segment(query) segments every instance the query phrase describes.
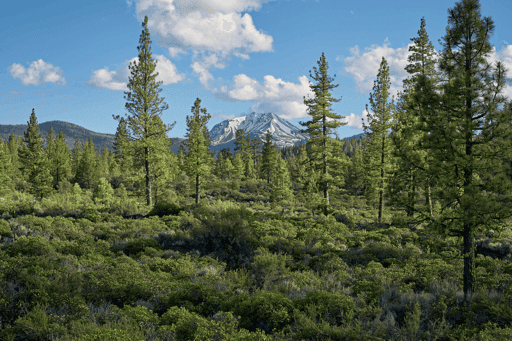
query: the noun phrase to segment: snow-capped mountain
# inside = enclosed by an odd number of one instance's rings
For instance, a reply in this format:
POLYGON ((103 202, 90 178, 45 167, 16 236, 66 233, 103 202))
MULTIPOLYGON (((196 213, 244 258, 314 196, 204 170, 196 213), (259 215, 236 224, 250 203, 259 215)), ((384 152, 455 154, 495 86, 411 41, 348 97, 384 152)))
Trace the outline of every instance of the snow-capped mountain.
POLYGON ((250 134, 251 139, 257 138, 264 143, 266 133, 269 129, 272 134, 274 142, 278 148, 292 146, 299 143, 307 141, 307 137, 300 133, 300 129, 296 127, 288 121, 272 113, 257 113, 253 112, 245 116, 223 121, 213 127, 210 131, 211 146, 216 146, 228 143, 236 140, 236 131, 243 128, 245 132, 250 134))

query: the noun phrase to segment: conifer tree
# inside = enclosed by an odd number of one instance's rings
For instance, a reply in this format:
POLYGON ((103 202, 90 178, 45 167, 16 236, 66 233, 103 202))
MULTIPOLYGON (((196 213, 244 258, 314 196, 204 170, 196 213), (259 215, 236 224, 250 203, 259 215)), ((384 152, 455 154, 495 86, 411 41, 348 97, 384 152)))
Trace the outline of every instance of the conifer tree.
POLYGON ((492 50, 490 38, 494 31, 494 21, 489 17, 481 17, 481 6, 479 0, 462 0, 448 10, 448 25, 442 41, 443 50, 440 55, 439 66, 446 78, 440 93, 435 92, 435 84, 427 77, 420 77, 414 94, 426 109, 421 114, 419 127, 428 133, 423 138, 423 147, 431 152, 432 158, 428 171, 437 176, 442 184, 435 189, 433 197, 440 198, 442 205, 439 217, 433 218, 427 215, 430 220, 429 228, 442 234, 462 237, 464 266, 463 280, 464 300, 467 305, 475 289, 475 234, 480 231, 499 230, 503 223, 512 216, 512 182, 508 176, 510 168, 503 160, 512 156, 509 127, 512 120, 512 105, 502 93, 506 84, 506 71, 501 61, 491 66, 487 59, 492 50))
POLYGON ((84 148, 85 141, 80 141, 76 135, 74 143, 74 146, 71 153, 71 168, 72 172, 73 182, 77 183, 77 175, 84 148))
MULTIPOLYGON (((128 117, 128 126, 131 132, 129 139, 130 141, 129 147, 132 151, 130 154, 142 161, 145 179, 145 194, 148 207, 152 204, 152 196, 151 192, 152 186, 151 155, 162 143, 162 138, 164 138, 161 133, 162 128, 167 132, 173 128, 176 122, 170 125, 163 125, 162 121, 153 119, 156 115, 161 115, 162 111, 168 109, 168 104, 161 104, 164 98, 160 99, 158 93, 162 91, 159 87, 163 82, 156 82, 155 80, 159 73, 154 73, 156 65, 156 61, 152 59, 150 33, 147 26, 148 22, 148 18, 146 15, 142 25, 144 29, 140 37, 138 49, 139 53, 138 57, 139 63, 130 64, 129 68, 131 71, 128 87, 131 92, 125 92, 128 103, 126 103, 126 109, 133 115, 128 117)), ((113 116, 115 120, 119 120, 119 116, 113 116)))
POLYGON ((187 175, 195 178, 196 186, 196 204, 198 204, 200 195, 201 181, 205 175, 210 173, 211 154, 209 150, 209 144, 206 136, 205 135, 205 127, 211 115, 207 113, 206 108, 201 109, 200 106, 201 100, 197 98, 191 110, 193 116, 191 117, 187 116, 187 131, 185 143, 188 148, 188 150, 185 161, 185 168, 187 175), (203 116, 200 115, 201 112, 203 116))
POLYGON ((378 223, 382 224, 382 219, 384 207, 384 195, 389 176, 394 171, 393 166, 392 154, 393 148, 392 142, 389 138, 387 131, 393 127, 394 101, 388 102, 390 84, 389 69, 386 59, 382 58, 377 77, 374 83, 373 91, 370 95, 370 102, 373 113, 368 111, 368 105, 366 108, 368 115, 368 126, 363 122, 363 127, 368 140, 364 141, 368 143, 365 155, 366 159, 367 173, 374 184, 366 194, 369 201, 373 201, 375 192, 378 194, 378 223))
POLYGON ((5 197, 9 195, 14 189, 14 185, 11 177, 12 171, 11 157, 8 149, 8 145, 4 143, 2 139, 0 139, 0 192, 1 200, 5 200, 5 197))
POLYGON ((365 171, 362 148, 358 148, 354 150, 351 162, 350 169, 348 173, 348 183, 350 187, 353 191, 356 196, 362 191, 364 191, 366 178, 364 174, 365 171))
POLYGON ((262 142, 258 139, 252 139, 254 140, 250 141, 250 145, 252 149, 252 153, 254 164, 253 168, 256 174, 256 171, 258 168, 257 164, 258 162, 259 157, 261 154, 260 146, 262 146, 262 142))
POLYGON ((182 144, 179 147, 177 155, 178 161, 178 166, 182 172, 185 168, 184 164, 186 156, 186 153, 184 148, 182 144))
POLYGON ((55 150, 55 138, 53 129, 52 124, 46 136, 46 141, 44 150, 47 155, 47 156, 50 161, 51 164, 54 157, 55 150))
POLYGON ((129 155, 130 151, 128 144, 130 143, 129 134, 127 128, 127 123, 123 116, 119 121, 114 140, 113 149, 115 164, 110 166, 111 178, 115 188, 119 187, 121 183, 126 183, 129 176, 133 171, 133 159, 131 155, 129 155))
POLYGON ((21 163, 19 159, 19 151, 23 145, 25 145, 23 138, 21 136, 17 136, 12 132, 8 140, 8 152, 10 156, 12 168, 11 173, 11 177, 14 183, 15 190, 24 190, 25 179, 23 175, 21 163))
POLYGON ((97 174, 96 167, 97 167, 95 147, 91 137, 89 137, 88 142, 84 147, 84 151, 81 157, 76 176, 76 181, 82 189, 93 189, 98 179, 97 174))
POLYGON ((249 133, 246 134, 244 129, 239 129, 236 131, 235 144, 235 152, 240 153, 244 166, 244 171, 243 175, 246 179, 248 178, 252 178, 254 174, 254 170, 253 167, 254 163, 252 155, 252 148, 250 140, 249 133))
POLYGON ((62 181, 67 180, 71 177, 71 161, 69 149, 65 142, 65 137, 61 129, 56 138, 55 143, 54 156, 52 162, 52 168, 53 184, 55 189, 59 189, 62 181))
POLYGON ((26 148, 20 149, 20 159, 24 172, 28 177, 28 182, 30 185, 29 192, 35 196, 41 199, 51 193, 51 188, 52 178, 50 173, 49 160, 43 150, 42 134, 39 133, 39 128, 35 114, 35 110, 33 108, 28 125, 28 129, 24 133, 26 148))
POLYGON ((309 135, 307 145, 310 146, 311 161, 315 170, 320 172, 319 184, 323 192, 325 201, 324 210, 324 214, 328 215, 329 199, 329 187, 336 185, 340 186, 344 184, 341 177, 333 178, 328 169, 339 169, 343 167, 345 160, 339 157, 339 151, 333 154, 332 139, 328 135, 332 133, 331 129, 348 124, 336 120, 343 117, 330 111, 331 102, 338 102, 342 99, 335 99, 331 97, 330 90, 340 85, 330 85, 334 79, 329 77, 327 73, 328 63, 326 62, 324 52, 318 62, 319 70, 314 67, 315 77, 310 73, 310 77, 317 81, 317 85, 310 85, 311 90, 315 93, 315 98, 306 100, 304 95, 304 102, 308 107, 308 113, 312 118, 310 122, 298 122, 307 129, 300 131, 309 135))
POLYGON ((267 183, 270 184, 270 178, 273 177, 277 169, 277 160, 275 157, 276 153, 275 152, 275 144, 272 143, 273 139, 272 138, 272 133, 268 129, 265 137, 265 141, 263 145, 262 158, 261 164, 260 171, 265 177, 267 179, 267 183))
MULTIPOLYGON (((428 158, 427 151, 422 149, 420 145, 423 132, 415 127, 419 124, 420 111, 424 110, 420 102, 416 101, 413 92, 420 76, 429 78, 435 86, 441 81, 436 68, 436 52, 428 38, 425 21, 422 17, 418 37, 410 39, 415 43, 409 49, 410 54, 408 58, 409 64, 404 69, 412 76, 404 81, 404 92, 399 95, 400 99, 396 106, 395 125, 390 135, 395 147, 394 154, 398 162, 398 168, 389 187, 390 193, 390 204, 406 207, 408 217, 413 217, 418 189, 419 190, 422 171, 428 166, 428 158), (397 195, 404 191, 406 195, 397 195)), ((432 179, 425 179, 424 184, 427 205, 431 215, 433 215, 431 193, 432 179)))
POLYGON ((240 153, 235 153, 232 163, 233 169, 234 167, 232 174, 233 179, 240 181, 245 171, 245 166, 243 162, 242 157, 240 153))
MULTIPOLYGON (((279 151, 277 151, 279 154, 276 153, 275 157, 277 161, 276 170, 276 175, 272 182, 272 188, 270 198, 273 202, 281 204, 285 207, 289 207, 293 204, 294 196, 291 183, 289 171, 285 161, 282 158, 279 151)), ((285 213, 283 207, 283 211, 281 214, 285 213)))
MULTIPOLYGON (((156 145, 155 151, 152 155, 151 163, 153 164, 153 170, 155 194, 155 204, 158 203, 159 199, 165 192, 166 188, 170 188, 171 183, 177 178, 180 172, 176 155, 172 153, 170 148, 172 145, 173 141, 165 135, 164 129, 160 131, 161 136, 160 140, 162 144, 156 145)), ((161 120, 159 116, 155 116, 154 120, 161 120)))

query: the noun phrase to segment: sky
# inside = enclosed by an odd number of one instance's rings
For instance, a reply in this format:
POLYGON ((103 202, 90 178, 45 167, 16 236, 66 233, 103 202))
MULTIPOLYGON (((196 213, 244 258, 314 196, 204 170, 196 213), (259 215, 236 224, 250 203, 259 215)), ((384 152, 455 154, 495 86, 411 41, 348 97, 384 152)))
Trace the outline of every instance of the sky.
MULTIPOLYGON (((310 120, 303 97, 311 98, 315 95, 309 86, 317 83, 310 75, 324 52, 328 66, 328 74, 339 86, 331 90, 331 96, 342 100, 330 106, 347 124, 336 129, 340 138, 363 133, 361 118, 366 119, 365 109, 383 56, 390 66, 392 95, 402 89, 402 81, 409 76, 403 69, 407 65, 408 47, 420 28, 421 18, 425 17, 427 34, 438 52, 443 48, 439 41, 445 34, 449 9, 455 6, 455 0, 412 1, 408 0, 383 1, 379 0, 342 1, 338 0, 136 0, 40 1, 18 0, 3 3, 0 17, 0 124, 27 124, 33 107, 39 124, 54 120, 70 122, 95 132, 115 134, 118 124, 111 115, 130 115, 125 107, 130 73, 127 65, 137 60, 142 24, 147 14, 152 56, 157 62, 158 81, 162 81, 160 96, 169 107, 161 116, 164 124, 177 123, 167 136, 184 138, 187 132, 186 115, 190 116, 196 97, 211 116, 208 125, 209 130, 222 121, 254 112, 272 112, 301 128, 300 123, 310 120)), ((496 27, 490 43, 494 46, 490 61, 501 60, 512 71, 512 1, 480 0, 482 16, 491 16, 496 27)), ((512 99, 512 83, 504 92, 512 99)))

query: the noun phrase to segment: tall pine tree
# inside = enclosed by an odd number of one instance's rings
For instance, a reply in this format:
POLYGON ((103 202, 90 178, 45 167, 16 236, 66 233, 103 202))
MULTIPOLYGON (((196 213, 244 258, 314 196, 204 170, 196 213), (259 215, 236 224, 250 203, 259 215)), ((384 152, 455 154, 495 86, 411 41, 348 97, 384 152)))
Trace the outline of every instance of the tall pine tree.
POLYGON ((263 145, 262 158, 260 170, 261 174, 265 176, 268 184, 270 184, 270 180, 274 175, 277 170, 277 160, 275 157, 276 153, 275 152, 275 144, 272 143, 273 139, 272 138, 272 134, 269 129, 265 136, 265 141, 263 145))
POLYGON ((205 133, 205 128, 211 115, 207 113, 206 108, 201 109, 200 106, 201 100, 197 98, 191 110, 193 116, 191 117, 187 116, 187 131, 185 144, 188 148, 187 155, 185 161, 185 168, 187 175, 193 177, 196 183, 196 204, 198 204, 200 195, 201 181, 205 175, 210 174, 211 154, 209 148, 209 142, 205 133), (203 116, 200 115, 201 112, 203 116))
MULTIPOLYGON (((128 123, 131 133, 130 139, 132 143, 128 146, 133 150, 132 155, 140 160, 144 167, 145 179, 145 194, 148 207, 152 204, 152 198, 151 194, 152 182, 152 174, 150 162, 151 156, 162 142, 162 128, 167 132, 173 128, 176 122, 168 126, 163 125, 162 121, 153 119, 156 115, 161 115, 162 111, 168 109, 168 104, 161 104, 164 98, 160 99, 158 94, 162 90, 158 87, 163 83, 154 81, 159 73, 154 73, 156 66, 156 61, 152 59, 150 34, 147 26, 148 22, 148 18, 146 15, 142 26, 144 29, 140 37, 138 49, 139 53, 138 57, 139 63, 135 62, 129 66, 131 73, 128 86, 131 92, 125 92, 128 103, 126 103, 126 109, 133 115, 128 117, 128 123)), ((117 121, 120 116, 113 116, 117 121)))
POLYGON ((35 113, 33 108, 28 125, 28 130, 24 132, 26 148, 20 149, 20 160, 24 171, 28 178, 28 182, 30 185, 29 192, 35 196, 41 199, 51 193, 52 177, 50 173, 49 160, 43 149, 42 134, 39 133, 39 127, 35 113))
POLYGON ((464 300, 467 305, 475 289, 475 234, 482 230, 499 230, 505 220, 512 216, 512 180, 507 176, 511 169, 502 159, 512 157, 509 126, 512 119, 511 107, 503 93, 506 82, 506 71, 501 62, 491 66, 487 60, 492 50, 490 38, 494 31, 494 21, 489 17, 481 17, 481 6, 479 0, 462 0, 448 10, 448 25, 442 41, 443 50, 440 55, 439 67, 447 79, 442 85, 442 92, 437 94, 435 85, 428 77, 420 77, 415 94, 428 110, 422 111, 420 128, 427 132, 422 145, 431 152, 432 158, 429 172, 436 175, 443 186, 436 187, 434 196, 441 199, 442 206, 439 218, 430 218, 429 228, 442 234, 463 237, 464 272, 463 277, 464 300))
POLYGON ((363 122, 363 128, 368 139, 366 142, 368 143, 365 155, 368 169, 368 174, 374 184, 367 193, 367 198, 373 201, 375 192, 378 197, 378 223, 381 224, 384 210, 384 195, 390 174, 394 171, 393 166, 392 154, 393 148, 392 142, 389 138, 388 131, 393 127, 394 99, 390 102, 388 101, 390 84, 389 69, 386 59, 383 56, 378 73, 377 78, 374 82, 373 93, 370 94, 370 102, 373 113, 368 111, 368 105, 366 108, 368 115, 368 126, 363 122))
POLYGON ((389 187, 390 193, 390 204, 405 207, 409 218, 413 218, 414 212, 416 212, 417 192, 420 186, 424 188, 427 206, 431 216, 433 215, 433 210, 431 194, 431 188, 434 182, 431 178, 420 180, 427 173, 423 172, 428 165, 428 158, 427 151, 421 148, 421 141, 424 133, 416 127, 420 123, 421 111, 425 109, 413 94, 420 76, 429 78, 435 86, 442 80, 436 69, 436 52, 428 38, 425 21, 422 17, 418 37, 410 39, 415 43, 409 47, 409 51, 408 64, 405 69, 410 74, 410 78, 404 80, 404 92, 400 93, 395 115, 395 125, 390 135, 395 146, 394 154, 398 162, 398 168, 389 187))
POLYGON ((320 69, 318 70, 314 66, 315 76, 310 73, 310 77, 317 81, 317 85, 310 85, 311 91, 312 89, 316 97, 308 100, 304 97, 304 102, 308 107, 308 114, 312 117, 311 121, 305 122, 298 122, 307 129, 300 131, 309 135, 309 139, 306 144, 310 147, 311 160, 315 170, 320 172, 319 184, 324 195, 324 214, 328 215, 329 199, 329 189, 334 185, 343 185, 343 178, 339 177, 332 177, 328 170, 343 168, 346 160, 341 158, 339 154, 341 151, 333 151, 333 142, 329 134, 332 134, 332 129, 348 124, 336 120, 343 117, 330 111, 331 102, 338 102, 342 99, 335 99, 331 97, 330 90, 340 85, 330 85, 334 79, 328 76, 327 71, 329 69, 323 52, 320 59, 317 63, 320 69))

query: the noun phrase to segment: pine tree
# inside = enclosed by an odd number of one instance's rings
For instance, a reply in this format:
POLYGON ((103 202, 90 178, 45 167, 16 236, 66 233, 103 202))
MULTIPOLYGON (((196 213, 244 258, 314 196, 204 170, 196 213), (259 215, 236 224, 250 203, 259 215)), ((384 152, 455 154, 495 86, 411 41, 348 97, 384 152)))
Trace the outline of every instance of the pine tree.
POLYGON ((98 179, 96 170, 97 166, 95 148, 94 144, 91 137, 89 137, 88 142, 84 147, 84 150, 80 160, 76 175, 76 181, 82 189, 93 189, 98 179))
POLYGON ((201 181, 205 175, 210 173, 211 154, 209 148, 209 144, 204 132, 206 124, 211 117, 211 115, 207 113, 206 108, 201 109, 200 106, 201 100, 197 98, 191 111, 194 115, 191 117, 187 116, 187 131, 185 144, 188 148, 187 155, 185 161, 185 168, 187 175, 195 178, 196 184, 196 204, 199 204, 200 189, 201 181), (203 112, 203 116, 199 115, 203 112))
POLYGON ((319 70, 314 67, 315 77, 310 73, 310 77, 319 82, 315 85, 310 85, 311 90, 315 92, 315 98, 306 100, 304 95, 304 102, 308 107, 308 113, 312 118, 310 122, 298 122, 307 129, 300 131, 309 135, 307 145, 310 146, 311 161, 315 170, 320 172, 319 184, 324 195, 324 214, 327 215, 329 206, 329 188, 336 185, 343 186, 343 177, 337 177, 333 178, 328 169, 339 169, 344 167, 344 159, 339 158, 339 151, 333 153, 333 144, 332 139, 327 135, 332 134, 332 129, 347 124, 336 120, 343 117, 330 111, 331 102, 338 102, 342 99, 335 99, 331 97, 330 90, 339 86, 330 84, 334 80, 327 75, 328 63, 326 62, 324 52, 318 62, 319 70))
POLYGON ((240 181, 245 171, 245 166, 243 162, 242 157, 240 153, 236 153, 233 158, 232 165, 233 167, 232 178, 238 180, 236 181, 240 181))
MULTIPOLYGON (((155 204, 158 203, 159 199, 164 193, 166 188, 170 188, 171 183, 177 178, 180 172, 178 165, 177 158, 175 154, 171 152, 170 148, 173 143, 172 139, 166 137, 164 129, 162 129, 160 133, 162 135, 160 139, 161 143, 160 145, 156 145, 155 151, 152 155, 151 163, 153 164, 153 171, 155 194, 155 204)), ((155 116, 154 120, 161 120, 159 116, 155 116)))
MULTIPOLYGON (((55 140, 54 133, 52 125, 51 125, 47 135, 46 136, 46 141, 44 149, 51 164, 55 156, 54 157, 55 149, 55 140)), ((51 166, 50 170, 53 177, 53 170, 51 166)))
POLYGON ((28 125, 28 130, 24 132, 26 148, 20 149, 20 159, 24 173, 28 176, 29 192, 35 196, 41 199, 51 193, 51 188, 52 178, 50 173, 48 157, 43 150, 42 134, 39 133, 39 128, 35 114, 35 110, 33 108, 28 125))
POLYGON ((267 183, 270 184, 270 178, 274 176, 277 166, 277 161, 275 157, 275 144, 272 143, 273 139, 272 138, 272 133, 268 129, 265 137, 265 141, 263 145, 262 158, 261 164, 260 171, 267 179, 267 183))
POLYGON ((4 141, 0 139, 0 192, 1 200, 5 200, 5 197, 9 195, 14 189, 14 185, 11 177, 12 171, 11 157, 8 148, 8 144, 4 145, 4 141))
POLYGON ((84 149, 84 141, 81 142, 76 135, 74 143, 74 146, 71 153, 71 167, 73 182, 76 183, 77 181, 77 175, 80 164, 80 160, 81 160, 84 149))
POLYGON ((494 31, 494 21, 489 17, 481 18, 480 4, 478 0, 462 0, 449 10, 448 25, 442 43, 443 49, 440 55, 439 66, 447 79, 442 85, 442 91, 437 94, 435 85, 428 77, 420 77, 415 92, 417 98, 427 110, 421 112, 422 129, 427 132, 423 141, 423 147, 431 152, 432 158, 428 172, 437 176, 443 185, 434 189, 434 196, 441 199, 442 206, 439 218, 425 217, 430 220, 429 229, 445 234, 463 237, 464 278, 464 300, 467 305, 475 289, 474 273, 475 269, 475 232, 485 230, 499 230, 505 220, 512 216, 512 182, 508 176, 510 168, 503 160, 512 156, 509 128, 512 117, 512 105, 502 93, 506 84, 506 71, 501 62, 491 65, 486 60, 492 50, 490 38, 494 31))
MULTIPOLYGON (((420 143, 424 133, 415 127, 420 123, 419 118, 421 114, 417 113, 424 110, 420 102, 416 101, 413 92, 420 76, 430 78, 434 85, 440 83, 440 77, 436 69, 436 52, 428 38, 425 21, 422 17, 418 37, 410 39, 415 43, 408 48, 411 53, 408 58, 409 63, 405 69, 412 77, 404 80, 404 92, 400 93, 395 115, 395 125, 390 135, 395 147, 394 154, 398 161, 398 168, 389 187, 390 193, 390 204, 406 207, 408 217, 413 217, 414 212, 418 210, 415 207, 417 190, 420 185, 422 172, 428 165, 428 158, 427 151, 421 149, 420 143), (406 196, 401 195, 403 191, 406 196)), ((432 179, 425 179, 424 184, 427 205, 431 215, 433 215, 431 193, 432 179)))
POLYGON ((390 84, 389 69, 386 59, 383 56, 378 73, 377 78, 374 82, 373 93, 370 94, 370 102, 373 113, 368 111, 368 105, 366 108, 368 115, 368 126, 363 122, 363 128, 368 139, 367 141, 365 157, 366 157, 367 172, 373 183, 371 190, 366 193, 368 201, 373 201, 375 192, 377 192, 378 198, 378 223, 381 225, 384 208, 384 194, 389 176, 394 171, 392 156, 393 146, 388 134, 388 130, 392 128, 393 124, 394 104, 394 99, 390 102, 388 102, 390 84), (367 130, 371 129, 371 133, 367 130))
POLYGON ((10 156, 12 168, 11 171, 11 177, 14 183, 14 188, 20 191, 25 190, 24 185, 26 181, 23 175, 22 169, 22 165, 19 159, 19 151, 23 145, 25 145, 23 138, 21 136, 17 136, 12 132, 8 140, 8 152, 10 156))
POLYGON ((133 159, 131 155, 129 155, 130 150, 128 146, 130 142, 130 137, 127 128, 127 123, 123 116, 119 121, 114 140, 113 149, 115 164, 110 164, 110 172, 113 185, 114 183, 114 188, 118 188, 122 182, 127 186, 127 179, 133 171, 133 159))
MULTIPOLYGON (((125 92, 128 103, 126 103, 126 108, 133 116, 128 116, 128 125, 132 134, 130 138, 131 143, 129 148, 133 150, 132 154, 135 158, 139 158, 142 162, 145 174, 145 194, 148 207, 152 205, 151 189, 152 187, 152 175, 150 162, 151 154, 162 143, 161 139, 164 138, 161 133, 162 128, 167 132, 173 128, 176 122, 170 125, 163 125, 162 121, 153 119, 156 115, 161 115, 162 111, 168 109, 168 104, 162 104, 163 98, 161 100, 158 94, 162 90, 158 87, 163 83, 154 81, 159 73, 154 73, 156 65, 156 61, 152 59, 150 34, 147 26, 148 18, 146 15, 142 25, 144 29, 140 37, 138 49, 139 53, 138 57, 139 63, 130 64, 129 68, 131 71, 128 87, 131 92, 125 92)), ((120 116, 114 116, 114 119, 118 120, 120 116)))
MULTIPOLYGON (((277 163, 276 171, 276 175, 272 183, 272 188, 270 198, 274 203, 278 203, 285 207, 289 207, 293 204, 294 196, 288 168, 285 162, 280 155, 276 155, 277 163)), ((281 216, 284 212, 284 208, 281 214, 281 216)))
POLYGON ((252 148, 250 140, 249 133, 246 134, 244 129, 239 129, 236 131, 235 144, 235 152, 239 153, 241 157, 243 162, 244 168, 243 176, 247 179, 253 177, 254 171, 253 167, 254 163, 252 155, 252 148))
POLYGON ((365 169, 364 164, 362 148, 358 148, 354 150, 351 162, 350 169, 348 173, 348 183, 350 187, 356 196, 362 191, 364 191, 365 185, 365 180, 366 178, 364 174, 365 169))
POLYGON ((61 129, 55 140, 55 145, 54 156, 52 162, 52 169, 53 183, 55 189, 60 189, 61 184, 64 180, 68 180, 71 176, 72 171, 71 168, 71 159, 69 149, 65 142, 65 137, 61 129))

